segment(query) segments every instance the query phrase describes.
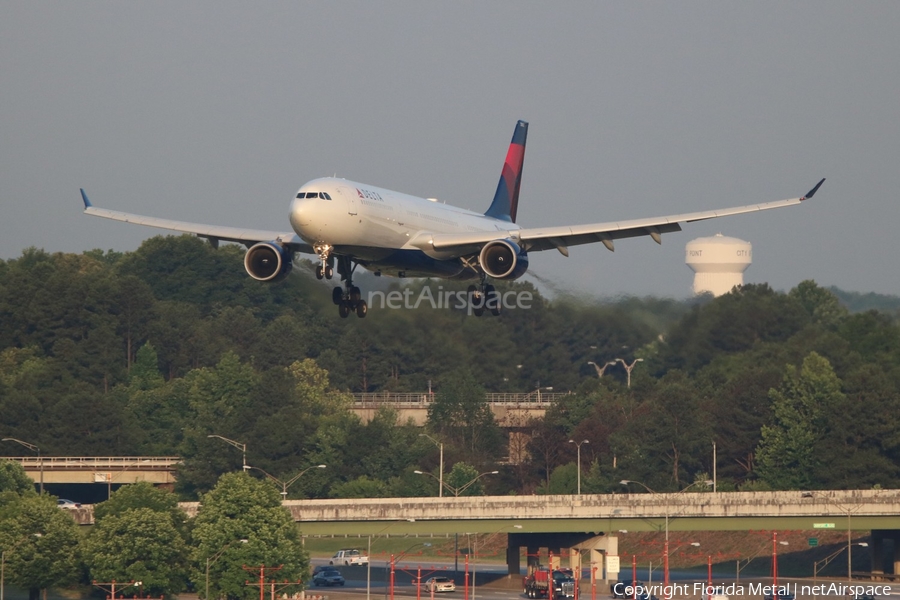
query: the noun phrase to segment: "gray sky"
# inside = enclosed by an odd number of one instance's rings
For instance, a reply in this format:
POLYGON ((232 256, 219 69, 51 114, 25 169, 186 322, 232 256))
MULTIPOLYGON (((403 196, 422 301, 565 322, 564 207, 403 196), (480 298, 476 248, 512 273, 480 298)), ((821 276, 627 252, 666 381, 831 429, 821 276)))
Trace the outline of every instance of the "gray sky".
POLYGON ((664 215, 801 196, 823 176, 829 179, 814 199, 797 207, 694 224, 656 244, 646 237, 619 241, 613 254, 599 244, 572 248, 568 259, 553 251, 531 254, 533 272, 577 293, 688 296, 693 275, 684 263, 684 245, 694 238, 720 232, 752 242, 755 259, 744 279, 787 290, 806 278, 852 291, 900 294, 896 227, 900 219, 900 76, 900 3, 894 2, 480 2, 2 2, 0 13, 0 259, 16 258, 28 245, 72 253, 94 248, 130 250, 160 231, 83 216, 78 188, 84 186, 96 206, 182 220, 286 230, 288 205, 298 186, 312 178, 335 175, 483 211, 490 203, 516 119, 530 121, 518 221, 523 226, 575 224, 664 215))

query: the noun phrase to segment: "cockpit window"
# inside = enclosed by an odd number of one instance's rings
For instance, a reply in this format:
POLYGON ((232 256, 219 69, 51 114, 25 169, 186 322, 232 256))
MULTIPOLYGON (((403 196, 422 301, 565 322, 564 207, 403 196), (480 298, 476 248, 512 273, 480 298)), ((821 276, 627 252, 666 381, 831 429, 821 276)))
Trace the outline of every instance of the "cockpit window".
POLYGON ((308 192, 306 196, 308 198, 318 198, 319 195, 318 192, 308 192))
POLYGON ((296 197, 298 199, 305 198, 305 192, 299 192, 296 197))
POLYGON ((296 199, 309 198, 323 198, 321 199, 332 200, 329 194, 325 192, 302 192, 302 191, 297 194, 296 199))
POLYGON ((321 195, 321 197, 327 200, 333 200, 327 192, 322 192, 321 195))

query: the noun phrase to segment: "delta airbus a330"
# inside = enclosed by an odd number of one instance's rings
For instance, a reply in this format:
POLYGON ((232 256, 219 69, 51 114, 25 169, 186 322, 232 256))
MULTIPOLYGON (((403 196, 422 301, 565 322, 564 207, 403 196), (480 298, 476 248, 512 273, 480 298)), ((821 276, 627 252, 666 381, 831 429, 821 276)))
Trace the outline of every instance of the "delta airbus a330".
POLYGON ((302 185, 290 205, 289 220, 293 231, 269 231, 199 224, 137 215, 94 207, 81 189, 86 214, 142 225, 196 234, 216 246, 221 241, 242 243, 248 247, 243 264, 252 278, 265 282, 280 281, 290 273, 296 252, 317 255, 316 278, 332 279, 335 265, 344 285, 333 289, 333 299, 343 319, 353 312, 364 318, 368 308, 359 288, 353 285, 353 273, 359 264, 374 273, 402 277, 432 277, 480 281, 468 290, 473 313, 480 316, 485 310, 499 315, 501 304, 497 293, 486 278, 515 280, 528 269, 528 253, 553 249, 568 257, 568 247, 599 242, 612 252, 616 239, 648 235, 659 244, 662 234, 681 230, 680 223, 790 206, 812 197, 824 182, 824 178, 803 197, 753 205, 653 218, 583 225, 534 228, 519 228, 516 219, 528 123, 520 120, 515 128, 494 198, 487 211, 481 214, 426 199, 339 178, 319 178, 302 185))

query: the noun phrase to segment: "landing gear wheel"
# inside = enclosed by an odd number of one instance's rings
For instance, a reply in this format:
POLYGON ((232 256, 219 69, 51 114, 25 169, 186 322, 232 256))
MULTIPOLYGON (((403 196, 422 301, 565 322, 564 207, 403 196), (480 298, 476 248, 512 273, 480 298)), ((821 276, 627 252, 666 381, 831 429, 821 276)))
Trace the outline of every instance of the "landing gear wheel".
POLYGON ((469 285, 467 292, 468 306, 472 314, 476 316, 481 316, 484 311, 484 299, 482 294, 478 287, 474 285, 469 285))
POLYGON ((341 287, 335 287, 333 290, 332 298, 334 305, 340 305, 342 301, 343 297, 343 291, 341 287))
POLYGON ((367 311, 367 303, 364 301, 360 301, 356 306, 356 313, 359 318, 365 318, 367 311))
POLYGON ((499 316, 501 312, 500 296, 496 291, 493 285, 487 285, 484 287, 485 307, 495 316, 499 316))
POLYGON ((339 314, 340 318, 347 318, 349 315, 351 310, 349 304, 345 302, 341 302, 339 306, 339 314))
POLYGON ((321 265, 317 265, 315 271, 315 275, 318 280, 319 280, 323 279, 324 275, 323 267, 321 265))
POLYGON ((329 280, 333 278, 334 269, 331 265, 327 265, 324 270, 324 277, 329 280))
POLYGON ((355 305, 359 303, 361 299, 361 291, 358 287, 352 286, 349 291, 349 295, 351 302, 355 305))

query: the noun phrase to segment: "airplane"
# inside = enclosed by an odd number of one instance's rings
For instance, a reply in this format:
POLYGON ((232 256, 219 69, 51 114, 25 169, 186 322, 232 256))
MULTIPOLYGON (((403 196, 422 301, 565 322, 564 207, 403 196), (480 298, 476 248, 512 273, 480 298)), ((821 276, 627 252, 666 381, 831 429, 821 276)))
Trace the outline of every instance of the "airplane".
POLYGON ((200 224, 138 215, 94 207, 81 188, 85 214, 131 223, 194 234, 217 247, 220 241, 241 243, 247 247, 243 264, 250 277, 263 282, 279 282, 291 272, 295 254, 314 254, 320 260, 315 272, 317 279, 333 279, 335 263, 343 285, 334 287, 332 297, 342 319, 354 312, 362 319, 369 309, 359 288, 353 285, 353 273, 359 265, 379 276, 432 277, 460 280, 479 280, 467 290, 472 313, 480 317, 486 310, 495 315, 500 314, 499 295, 487 279, 514 280, 527 273, 529 253, 553 249, 568 257, 571 246, 600 242, 612 252, 615 240, 648 235, 660 245, 662 234, 680 231, 682 223, 796 205, 813 196, 826 179, 822 179, 803 197, 737 207, 652 218, 582 225, 521 228, 516 222, 528 124, 520 120, 516 125, 493 200, 484 215, 442 203, 336 177, 317 178, 301 186, 290 205, 289 220, 292 231, 270 231, 200 224))

